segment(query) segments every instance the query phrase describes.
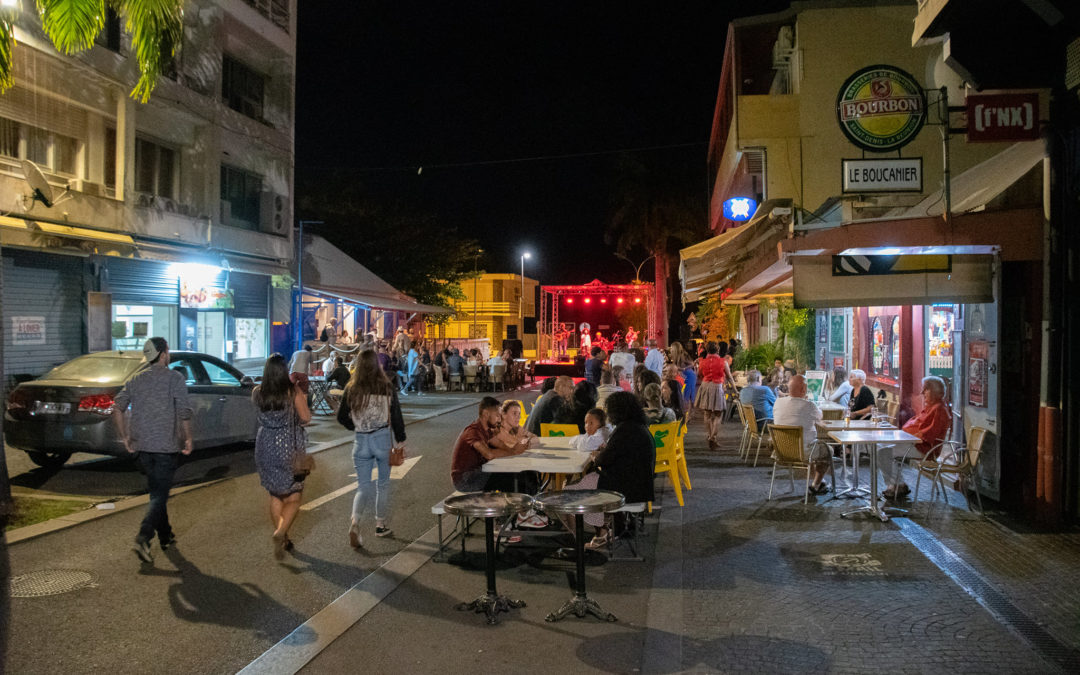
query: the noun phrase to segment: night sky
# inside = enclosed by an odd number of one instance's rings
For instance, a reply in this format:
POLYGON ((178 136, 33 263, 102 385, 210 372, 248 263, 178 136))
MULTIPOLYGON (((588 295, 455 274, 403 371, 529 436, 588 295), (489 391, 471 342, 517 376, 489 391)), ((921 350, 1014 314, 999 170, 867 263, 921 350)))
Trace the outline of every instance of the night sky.
MULTIPOLYGON (((707 204, 706 149, 721 67, 727 22, 736 15, 781 10, 788 2, 453 2, 393 2, 302 0, 299 5, 296 153, 298 183, 328 170, 347 169, 371 192, 399 195, 438 214, 439 220, 480 241, 486 253, 480 264, 490 272, 517 272, 523 249, 533 252, 525 273, 546 283, 582 283, 594 278, 621 283, 633 279, 631 265, 614 257, 602 237, 610 213, 615 153, 500 163, 491 162, 662 146, 680 146, 640 153, 700 186, 702 205, 707 204)), ((328 223, 322 233, 333 241, 343 236, 339 224, 328 223)), ((651 278, 651 265, 645 266, 642 277, 651 278)))

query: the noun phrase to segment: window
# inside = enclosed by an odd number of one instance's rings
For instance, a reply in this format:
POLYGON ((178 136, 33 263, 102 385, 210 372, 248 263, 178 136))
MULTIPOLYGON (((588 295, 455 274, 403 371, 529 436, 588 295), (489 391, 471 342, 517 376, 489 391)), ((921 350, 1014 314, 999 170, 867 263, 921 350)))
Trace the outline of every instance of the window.
POLYGON ((208 360, 203 360, 202 364, 211 383, 215 385, 226 385, 236 387, 240 386, 240 380, 234 374, 222 367, 208 360))
POLYGON ((223 61, 222 98, 228 107, 253 119, 262 121, 265 83, 266 77, 229 56, 225 55, 223 61))
POLYGON ((28 159, 46 170, 76 177, 79 173, 79 159, 82 142, 75 138, 11 120, 0 118, 0 155, 14 159, 28 159))
POLYGON ((142 138, 136 138, 135 167, 135 187, 137 191, 171 199, 175 199, 176 151, 142 138))
POLYGON ((95 39, 95 44, 106 48, 117 53, 121 52, 121 20, 119 15, 112 7, 106 6, 105 26, 95 39))
POLYGON ((257 229, 260 214, 259 209, 259 195, 262 189, 262 180, 261 176, 228 166, 221 165, 221 201, 229 203, 230 215, 228 219, 223 218, 223 223, 248 229, 257 229))
POLYGON ((104 184, 108 187, 116 189, 116 164, 117 136, 116 129, 111 127, 106 127, 105 132, 104 173, 104 184))

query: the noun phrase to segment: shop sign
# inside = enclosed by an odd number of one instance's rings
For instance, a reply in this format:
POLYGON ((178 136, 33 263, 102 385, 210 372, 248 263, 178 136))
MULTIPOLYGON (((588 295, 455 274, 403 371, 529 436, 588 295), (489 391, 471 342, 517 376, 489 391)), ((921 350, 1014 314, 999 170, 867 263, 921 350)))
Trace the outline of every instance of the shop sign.
POLYGON ((1039 125, 1037 117, 1039 109, 1037 93, 970 95, 966 98, 967 117, 967 141, 972 142, 1011 142, 1037 140, 1039 136, 1039 125))
POLYGON ((948 255, 833 255, 832 260, 832 277, 853 276, 871 276, 928 273, 948 273, 952 271, 952 257, 948 255))
POLYGON ((841 87, 837 100, 837 116, 842 131, 853 144, 865 150, 876 152, 885 152, 899 149, 915 138, 925 123, 926 101, 922 88, 912 75, 898 68, 887 65, 876 65, 859 70, 848 78, 841 87))
POLYGON ((974 340, 969 343, 968 352, 968 404, 974 407, 987 408, 987 397, 988 387, 987 383, 989 347, 989 343, 984 340, 974 340))
POLYGON ((923 184, 922 157, 898 159, 842 159, 842 192, 849 193, 921 192, 923 184))
POLYGON ((754 199, 746 197, 733 197, 723 201, 723 214, 726 219, 738 222, 748 221, 756 211, 757 203, 754 199))
POLYGON ((180 290, 180 307, 190 309, 228 309, 234 307, 232 289, 212 288, 200 285, 190 284, 181 277, 180 290))
POLYGON ((12 317, 12 345, 38 345, 46 343, 46 332, 45 317, 41 316, 26 316, 22 317, 12 317))

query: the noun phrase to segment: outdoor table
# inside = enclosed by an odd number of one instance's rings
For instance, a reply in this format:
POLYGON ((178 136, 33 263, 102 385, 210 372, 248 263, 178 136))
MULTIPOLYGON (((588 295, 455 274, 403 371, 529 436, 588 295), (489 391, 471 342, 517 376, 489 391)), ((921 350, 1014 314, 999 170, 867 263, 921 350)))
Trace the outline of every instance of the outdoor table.
POLYGON ((326 399, 326 395, 329 388, 329 383, 325 376, 316 376, 309 376, 309 392, 311 400, 310 408, 313 413, 326 415, 333 414, 334 410, 326 399))
POLYGON ((445 500, 444 505, 445 512, 452 515, 468 517, 484 517, 485 523, 486 567, 487 591, 475 600, 457 605, 456 609, 462 611, 472 610, 478 613, 482 612, 486 614, 488 624, 496 624, 498 612, 507 612, 512 608, 525 607, 525 601, 518 601, 497 593, 495 575, 495 550, 494 519, 528 511, 532 506, 532 499, 527 495, 517 493, 495 492, 472 493, 451 497, 445 500))
POLYGON ((488 473, 519 473, 525 471, 534 471, 539 473, 554 474, 553 488, 561 489, 567 475, 582 473, 589 462, 590 453, 576 450, 570 447, 570 437, 541 437, 534 441, 537 445, 521 454, 493 459, 483 463, 482 471, 488 473))
POLYGON ((608 512, 621 508, 625 502, 624 496, 617 492, 602 490, 571 490, 555 492, 545 492, 534 498, 535 505, 548 513, 571 515, 575 517, 576 559, 576 587, 574 596, 559 609, 546 617, 546 621, 553 622, 561 619, 571 612, 582 619, 587 613, 608 621, 617 621, 616 617, 602 608, 598 603, 588 598, 586 593, 585 572, 585 549, 584 514, 608 512))
POLYGON ((885 523, 888 519, 887 510, 906 512, 906 510, 894 507, 879 507, 877 503, 877 461, 876 448, 879 443, 898 444, 915 444, 921 442, 920 438, 901 430, 893 429, 850 429, 830 432, 829 436, 842 445, 853 444, 866 444, 870 446, 870 469, 871 473, 869 501, 868 506, 862 507, 842 513, 840 517, 845 517, 851 514, 863 512, 869 512, 885 523))
MULTIPOLYGON (((844 420, 819 420, 816 425, 821 437, 827 436, 831 431, 885 429, 896 429, 896 427, 888 424, 877 423, 868 419, 866 420, 851 420, 847 426, 844 420)), ((868 490, 860 487, 859 474, 858 453, 853 449, 851 453, 852 461, 852 481, 848 489, 836 493, 835 497, 853 497, 868 494, 868 490)), ((847 476, 847 464, 843 463, 845 481, 847 476)))

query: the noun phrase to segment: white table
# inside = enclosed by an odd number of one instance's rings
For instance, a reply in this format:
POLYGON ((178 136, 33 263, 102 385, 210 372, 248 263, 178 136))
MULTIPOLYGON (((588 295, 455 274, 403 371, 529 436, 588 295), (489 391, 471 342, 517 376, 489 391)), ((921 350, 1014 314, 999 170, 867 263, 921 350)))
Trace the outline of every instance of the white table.
POLYGON ((886 443, 894 445, 908 444, 913 445, 921 442, 920 438, 901 430, 893 429, 848 429, 828 432, 831 438, 842 445, 863 444, 870 446, 870 465, 871 475, 869 501, 868 506, 858 508, 841 514, 841 518, 851 514, 863 512, 869 512, 884 522, 888 521, 887 509, 905 513, 907 511, 893 507, 879 507, 877 501, 877 458, 876 451, 878 443, 886 443))
MULTIPOLYGON (((871 420, 851 420, 846 425, 844 420, 818 420, 816 425, 821 437, 827 436, 834 431, 857 430, 896 430, 894 426, 886 424, 876 423, 871 420)), ((835 497, 855 497, 869 494, 868 490, 861 487, 859 479, 859 460, 858 453, 854 447, 850 451, 852 477, 846 490, 836 493, 835 497)), ((843 463, 843 478, 847 480, 848 463, 843 463)))
POLYGON ((544 437, 536 439, 539 443, 522 454, 492 459, 483 464, 482 471, 488 473, 517 473, 525 471, 532 471, 566 476, 583 472, 589 460, 590 453, 576 450, 570 447, 570 437, 544 437))

